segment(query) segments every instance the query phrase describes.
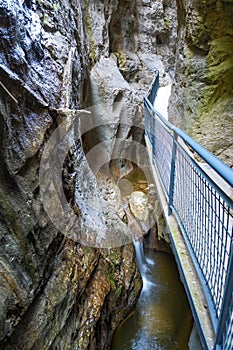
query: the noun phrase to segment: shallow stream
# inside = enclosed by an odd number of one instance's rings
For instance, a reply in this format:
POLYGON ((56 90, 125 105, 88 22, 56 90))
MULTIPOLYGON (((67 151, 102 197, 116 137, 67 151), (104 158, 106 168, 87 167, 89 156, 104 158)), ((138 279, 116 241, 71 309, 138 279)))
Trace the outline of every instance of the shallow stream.
POLYGON ((188 349, 188 341, 192 326, 192 316, 182 282, 180 282, 178 270, 173 256, 169 254, 154 251, 153 249, 146 250, 144 255, 142 243, 135 241, 135 248, 137 255, 138 263, 143 279, 143 289, 135 309, 133 313, 122 323, 116 332, 113 341, 112 350, 150 350, 154 349, 161 350, 171 350, 180 349, 184 350, 188 349))

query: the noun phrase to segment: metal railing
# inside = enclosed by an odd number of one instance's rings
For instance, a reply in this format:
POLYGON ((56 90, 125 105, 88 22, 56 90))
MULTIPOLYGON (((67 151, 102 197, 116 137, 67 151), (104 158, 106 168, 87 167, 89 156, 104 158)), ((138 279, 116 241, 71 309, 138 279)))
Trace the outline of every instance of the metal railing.
POLYGON ((153 165, 159 178, 169 206, 169 214, 173 213, 177 220, 197 271, 206 297, 216 337, 215 349, 233 350, 233 235, 232 231, 233 213, 233 201, 224 189, 228 186, 232 191, 233 183, 233 170, 226 165, 187 135, 180 129, 175 127, 164 118, 159 112, 154 109, 153 105, 159 86, 159 75, 157 71, 155 77, 144 99, 145 132, 152 146, 153 160, 153 165))

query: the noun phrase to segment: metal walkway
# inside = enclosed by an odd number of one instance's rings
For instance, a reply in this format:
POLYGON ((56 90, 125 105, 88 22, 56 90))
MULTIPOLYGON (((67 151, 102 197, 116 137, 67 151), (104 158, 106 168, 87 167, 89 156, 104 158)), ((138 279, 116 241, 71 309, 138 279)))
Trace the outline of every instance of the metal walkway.
POLYGON ((233 170, 191 138, 180 129, 175 127, 164 118, 153 106, 159 86, 159 75, 157 71, 155 77, 144 99, 145 133, 148 152, 165 218, 169 226, 170 236, 174 252, 190 304, 203 348, 210 350, 233 350, 233 345, 233 204, 232 198, 233 180, 233 170))

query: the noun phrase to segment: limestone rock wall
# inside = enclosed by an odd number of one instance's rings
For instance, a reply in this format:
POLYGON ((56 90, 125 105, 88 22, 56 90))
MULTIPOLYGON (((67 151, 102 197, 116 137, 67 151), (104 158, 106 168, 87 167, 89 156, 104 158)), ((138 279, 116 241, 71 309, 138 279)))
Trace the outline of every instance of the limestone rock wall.
POLYGON ((86 10, 89 26, 88 32, 91 43, 91 59, 92 63, 97 62, 101 56, 108 57, 112 54, 117 58, 117 65, 124 78, 130 83, 134 89, 146 91, 151 81, 152 76, 155 69, 159 69, 161 74, 161 81, 166 82, 169 78, 166 74, 174 65, 174 56, 176 43, 177 27, 177 17, 176 4, 175 0, 120 0, 104 1, 96 0, 90 2, 86 10))
MULTIPOLYGON (((59 0, 55 2, 27 0, 2 0, 0 6, 0 229, 0 349, 96 349, 109 349, 113 332, 121 321, 131 310, 137 299, 142 284, 136 264, 133 245, 110 249, 91 248, 66 237, 55 228, 48 217, 41 202, 41 190, 39 184, 39 167, 42 153, 51 134, 62 121, 61 109, 75 110, 106 102, 110 108, 114 126, 107 125, 95 127, 82 138, 84 153, 105 140, 110 140, 107 148, 110 164, 115 173, 114 181, 132 170, 132 164, 124 164, 116 158, 122 150, 138 163, 147 166, 147 158, 143 147, 142 97, 151 82, 154 70, 159 69, 161 85, 171 82, 170 75, 175 71, 170 113, 172 121, 183 128, 225 161, 232 164, 232 17, 232 1, 150 0, 59 0), (133 140, 138 143, 139 148, 130 149, 133 140), (126 140, 123 146, 116 139, 126 140)), ((66 163, 66 194, 74 205, 74 169, 66 163)), ((74 210, 79 214, 78 199, 74 210)), ((87 172, 91 178, 93 169, 87 172)), ((83 187, 76 184, 76 190, 83 187)))
POLYGON ((233 67, 233 10, 232 1, 188 1, 179 0, 177 2, 179 27, 175 69, 176 74, 172 90, 172 95, 170 101, 170 111, 171 121, 184 129, 199 142, 229 165, 232 166, 233 162, 233 150, 232 146, 233 124, 232 120, 233 100, 233 81, 232 77, 233 67))
POLYGON ((115 168, 114 158, 128 158, 140 166, 149 167, 147 156, 140 144, 144 144, 143 101, 143 96, 151 83, 155 70, 159 70, 162 85, 171 81, 169 71, 173 69, 176 37, 177 33, 176 4, 174 0, 143 1, 139 0, 127 1, 123 0, 105 1, 95 0, 86 4, 85 11, 88 23, 88 34, 90 42, 90 57, 91 63, 90 88, 91 92, 89 100, 89 105, 97 105, 103 103, 108 106, 107 113, 100 112, 98 117, 103 119, 103 126, 94 129, 83 137, 84 148, 86 153, 92 148, 104 140, 108 141, 106 152, 111 160, 111 168, 115 168))
POLYGON ((141 280, 136 264, 133 246, 129 245, 111 250, 89 248, 63 236, 51 223, 41 203, 38 173, 42 151, 50 135, 61 121, 57 110, 65 107, 75 109, 85 106, 88 102, 89 71, 93 61, 92 53, 93 45, 87 8, 87 3, 80 1, 58 1, 54 3, 49 1, 13 0, 9 1, 3 0, 0 4, 0 142, 0 288, 0 349, 109 349, 112 333, 119 323, 129 312, 135 303, 141 288, 141 280))

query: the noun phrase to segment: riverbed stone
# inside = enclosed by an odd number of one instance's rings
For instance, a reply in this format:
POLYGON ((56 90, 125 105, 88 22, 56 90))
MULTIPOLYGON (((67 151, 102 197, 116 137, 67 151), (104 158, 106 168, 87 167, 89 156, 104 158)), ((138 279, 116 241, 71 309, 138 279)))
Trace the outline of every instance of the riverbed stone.
POLYGON ((129 200, 130 209, 135 218, 141 221, 145 221, 147 220, 149 215, 148 204, 148 198, 144 192, 139 191, 135 191, 130 195, 129 200))

